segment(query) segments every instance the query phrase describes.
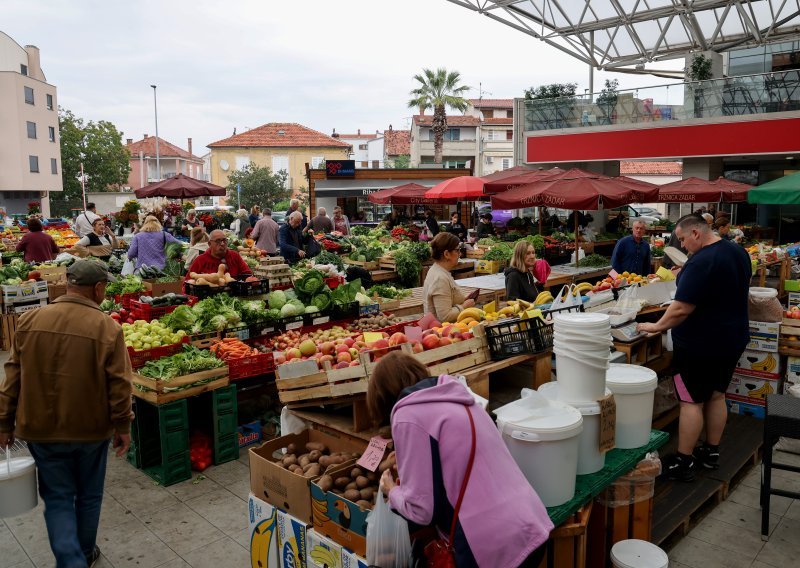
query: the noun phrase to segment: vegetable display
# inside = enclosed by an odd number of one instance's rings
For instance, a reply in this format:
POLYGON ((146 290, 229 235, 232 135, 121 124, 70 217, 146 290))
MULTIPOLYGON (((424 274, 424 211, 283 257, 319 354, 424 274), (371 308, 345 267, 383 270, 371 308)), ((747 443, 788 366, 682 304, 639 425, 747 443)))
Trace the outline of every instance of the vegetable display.
POLYGON ((144 366, 137 371, 144 376, 162 381, 168 381, 173 378, 215 368, 223 367, 226 363, 207 350, 202 350, 187 344, 180 353, 153 361, 146 362, 144 366))
POLYGON ((324 288, 325 284, 324 280, 325 276, 322 272, 312 269, 307 272, 298 280, 294 284, 294 289, 303 300, 309 299, 319 292, 324 288))
POLYGON ((344 270, 344 262, 341 256, 337 254, 327 251, 323 251, 315 257, 316 263, 324 265, 327 264, 331 264, 335 266, 337 270, 342 271, 344 270))
POLYGON ((206 274, 190 272, 186 281, 187 283, 199 285, 206 285, 214 287, 225 286, 226 284, 235 280, 226 270, 226 266, 224 264, 220 264, 216 273, 206 274))
POLYGON ((249 346, 240 340, 235 338, 226 338, 215 342, 211 345, 210 350, 216 357, 226 362, 259 354, 259 351, 249 346))
POLYGON ((401 299, 411 295, 411 291, 406 289, 401 289, 394 286, 380 284, 372 287, 367 291, 367 296, 372 297, 378 296, 376 297, 387 299, 401 299))
POLYGON ((110 296, 143 292, 146 290, 144 284, 139 276, 131 275, 118 277, 116 282, 109 283, 106 288, 106 295, 110 296))
POLYGON ((595 267, 600 268, 611 265, 610 258, 597 254, 591 254, 580 260, 581 266, 588 267, 595 267))
POLYGON ((422 265, 418 257, 410 249, 401 249, 395 252, 394 257, 398 277, 403 284, 410 287, 417 286, 421 275, 422 265))
POLYGON ((158 320, 149 323, 142 320, 138 320, 133 324, 126 323, 122 324, 123 333, 126 346, 133 348, 135 350, 144 350, 165 345, 172 345, 180 342, 187 333, 183 330, 179 330, 175 331, 158 320))

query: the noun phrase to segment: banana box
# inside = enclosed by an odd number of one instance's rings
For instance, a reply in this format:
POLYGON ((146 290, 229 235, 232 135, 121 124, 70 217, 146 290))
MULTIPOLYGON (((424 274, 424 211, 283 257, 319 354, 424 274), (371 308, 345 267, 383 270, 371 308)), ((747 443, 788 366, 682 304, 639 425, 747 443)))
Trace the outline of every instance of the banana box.
POLYGON ((342 546, 312 529, 307 532, 308 539, 307 544, 307 568, 342 568, 342 546))
POLYGON ((277 525, 278 547, 282 568, 306 568, 307 550, 307 531, 308 527, 306 523, 293 517, 285 512, 277 510, 277 525))
POLYGON ((741 356, 735 370, 736 374, 763 378, 768 379, 779 379, 782 374, 782 366, 781 359, 778 355, 768 352, 749 350, 745 350, 741 356))
POLYGON ((248 511, 249 523, 251 568, 280 568, 277 535, 277 509, 271 505, 250 494, 248 502, 248 511))
POLYGON ((732 400, 761 406, 765 405, 765 398, 767 394, 775 394, 781 392, 782 384, 782 379, 771 379, 734 374, 726 394, 726 398, 732 400))
POLYGON ((750 341, 746 348, 749 350, 766 351, 774 353, 778 351, 778 342, 781 324, 778 322, 761 322, 749 320, 750 337, 750 341))
POLYGON ((504 264, 499 261, 483 260, 478 260, 475 264, 475 272, 479 274, 495 274, 500 272, 504 268, 504 264))
POLYGON ((726 404, 730 412, 737 414, 763 419, 765 418, 765 406, 743 402, 736 400, 728 399, 726 396, 726 404))
POLYGON ((369 568, 367 562, 364 558, 359 556, 344 548, 342 550, 342 568, 369 568))
POLYGON ((784 387, 784 391, 790 386, 796 384, 800 384, 800 357, 789 356, 787 359, 787 364, 785 376, 786 381, 784 387))

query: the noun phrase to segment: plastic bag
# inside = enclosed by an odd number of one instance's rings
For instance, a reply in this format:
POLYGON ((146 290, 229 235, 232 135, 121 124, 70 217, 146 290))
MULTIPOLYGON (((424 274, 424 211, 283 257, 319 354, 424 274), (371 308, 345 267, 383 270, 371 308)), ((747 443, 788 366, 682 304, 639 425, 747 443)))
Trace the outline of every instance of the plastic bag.
POLYGON ((616 308, 620 309, 631 308, 636 308, 638 313, 646 302, 646 301, 638 297, 639 286, 631 285, 623 290, 619 295, 616 305, 616 308))
MULTIPOLYGON (((586 255, 584 250, 582 249, 584 248, 579 248, 579 259, 584 259, 586 255)), ((575 259, 576 253, 572 251, 570 263, 575 263, 576 261, 576 257, 575 259)))
POLYGON ((553 310, 580 306, 583 303, 579 294, 573 294, 574 289, 574 285, 566 286, 565 284, 559 292, 552 303, 550 309, 553 310))
POLYGON ((638 463, 634 469, 616 479, 605 491, 598 496, 598 502, 611 508, 625 507, 634 503, 651 499, 654 494, 655 479, 661 474, 661 462, 657 452, 652 452, 647 454, 643 460, 638 463))
POLYGON ((122 268, 121 275, 125 276, 134 274, 135 269, 135 263, 131 260, 126 258, 122 268))
POLYGON ((783 317, 784 310, 780 302, 777 297, 760 297, 750 294, 748 297, 748 319, 752 321, 767 322, 781 322, 783 317))
MULTIPOLYGON (((780 437, 775 447, 776 450, 797 454, 800 454, 800 440, 794 438, 780 437)), ((800 385, 793 385, 785 389, 785 393, 800 399, 800 385)))
POLYGON ((392 512, 381 491, 377 497, 375 506, 367 517, 367 563, 371 566, 376 566, 382 568, 405 568, 411 564, 411 544, 407 521, 400 516, 392 512))

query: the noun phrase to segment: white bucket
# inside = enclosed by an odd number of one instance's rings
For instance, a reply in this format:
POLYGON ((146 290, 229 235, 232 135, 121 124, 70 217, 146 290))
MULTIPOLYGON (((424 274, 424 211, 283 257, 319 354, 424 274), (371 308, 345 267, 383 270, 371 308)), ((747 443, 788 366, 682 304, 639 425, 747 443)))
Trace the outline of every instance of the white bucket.
POLYGON ((610 332, 610 321, 608 315, 596 313, 569 313, 555 316, 554 321, 554 345, 553 349, 557 362, 557 377, 560 387, 558 391, 558 400, 568 402, 576 402, 580 401, 593 402, 603 397, 605 389, 605 380, 610 352, 609 347, 612 343, 610 332))
POLYGON ((627 449, 638 448, 648 443, 652 424, 654 393, 658 383, 658 378, 655 372, 648 368, 636 365, 620 364, 611 364, 607 372, 606 379, 606 385, 613 392, 616 406, 616 427, 615 446, 620 449, 627 449))
POLYGON ((759 287, 749 287, 749 294, 755 298, 776 298, 778 295, 778 290, 773 288, 759 287))
MULTIPOLYGON (((583 430, 579 437, 579 450, 577 470, 578 475, 592 474, 602 469, 605 464, 605 452, 599 451, 600 433, 600 405, 596 402, 565 402, 580 412, 583 418, 583 430)), ((559 400, 559 382, 550 382, 540 386, 538 391, 550 400, 559 400)), ((605 395, 610 395, 610 391, 606 389, 605 395)))
POLYGON ((563 403, 548 400, 540 394, 534 392, 529 396, 516 401, 496 410, 497 424, 510 453, 533 488, 547 507, 562 505, 574 498, 579 446, 579 436, 583 428, 583 419, 579 411, 563 403))
POLYGON ((617 542, 611 549, 610 558, 614 568, 666 568, 670 565, 668 556, 664 551, 654 544, 643 540, 632 539, 617 542))
POLYGON ((35 461, 30 457, 22 457, 12 458, 8 457, 0 463, 0 518, 13 517, 28 512, 37 506, 38 500, 35 461))

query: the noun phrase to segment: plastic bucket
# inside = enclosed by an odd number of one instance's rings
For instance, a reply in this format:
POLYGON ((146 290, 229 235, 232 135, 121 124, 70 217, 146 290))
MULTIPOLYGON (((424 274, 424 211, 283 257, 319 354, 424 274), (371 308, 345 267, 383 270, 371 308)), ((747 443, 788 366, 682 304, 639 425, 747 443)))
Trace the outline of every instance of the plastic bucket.
MULTIPOLYGON (((600 430, 600 405, 596 402, 570 402, 565 402, 575 408, 581 413, 583 420, 583 430, 579 437, 579 450, 577 470, 578 475, 592 474, 602 469, 605 464, 605 452, 599 452, 600 430)), ((559 382, 550 382, 540 386, 538 391, 550 400, 559 400, 559 382)), ((605 394, 612 394, 607 388, 605 394)))
POLYGON ((590 358, 588 355, 554 348, 557 365, 557 379, 561 387, 559 391, 559 399, 563 401, 584 401, 591 402, 602 398, 606 385, 606 377, 608 365, 608 350, 604 360, 590 358))
POLYGON ((616 425, 615 446, 620 449, 629 449, 641 447, 648 443, 651 431, 654 394, 658 381, 656 373, 650 369, 641 366, 624 364, 611 364, 606 375, 606 385, 613 392, 616 405, 616 425))
POLYGON ((755 298, 776 298, 778 295, 778 290, 773 288, 759 287, 749 287, 749 294, 755 298))
POLYGON ((579 411, 568 405, 555 401, 550 401, 538 393, 533 393, 528 397, 521 399, 496 410, 498 428, 512 456, 546 507, 562 505, 572 499, 575 492, 580 434, 583 429, 583 419, 579 411))
POLYGON ((613 568, 666 568, 670 565, 668 556, 664 551, 654 544, 643 540, 632 539, 617 542, 611 549, 610 557, 613 568))
POLYGON ((38 500, 35 461, 30 457, 16 457, 0 461, 0 518, 13 517, 28 512, 37 506, 38 500))
POLYGON ((554 319, 554 344, 553 351, 556 357, 558 382, 560 386, 558 393, 558 400, 568 402, 594 402, 603 397, 606 373, 612 340, 610 334, 610 321, 607 315, 596 313, 569 313, 556 315, 554 319))

